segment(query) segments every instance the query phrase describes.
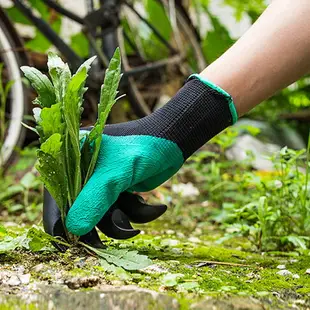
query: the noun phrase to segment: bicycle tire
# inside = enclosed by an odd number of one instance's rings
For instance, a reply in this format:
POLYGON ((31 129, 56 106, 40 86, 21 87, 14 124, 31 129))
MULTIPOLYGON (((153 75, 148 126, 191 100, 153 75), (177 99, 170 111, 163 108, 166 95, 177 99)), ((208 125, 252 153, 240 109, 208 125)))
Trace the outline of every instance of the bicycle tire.
POLYGON ((13 80, 15 81, 10 91, 12 99, 9 104, 9 108, 15 114, 10 117, 10 119, 5 139, 2 147, 0 151, 1 152, 0 165, 4 171, 8 168, 17 154, 16 149, 22 147, 25 140, 26 129, 22 126, 21 122, 24 116, 28 113, 27 96, 27 92, 22 82, 22 77, 20 69, 20 66, 28 64, 28 60, 23 48, 23 44, 14 27, 4 11, 0 7, 0 54, 1 60, 8 71, 9 80, 13 80))
MULTIPOLYGON (((184 14, 184 8, 179 6, 176 2, 176 18, 179 24, 181 30, 191 42, 196 51, 199 56, 198 63, 198 68, 200 72, 207 66, 200 43, 200 39, 195 28, 191 22, 189 16, 184 14)), ((129 77, 126 92, 129 99, 130 105, 136 116, 140 117, 144 117, 152 112, 147 106, 144 101, 143 97, 139 91, 137 86, 133 78, 129 77)), ((117 32, 117 42, 116 46, 121 46, 121 42, 124 40, 120 37, 122 34, 120 26, 117 32)), ((125 66, 128 59, 126 53, 122 53, 122 59, 125 66)), ((167 0, 157 0, 157 2, 164 6, 169 4, 167 0)), ((124 46, 121 50, 124 50, 124 46)))

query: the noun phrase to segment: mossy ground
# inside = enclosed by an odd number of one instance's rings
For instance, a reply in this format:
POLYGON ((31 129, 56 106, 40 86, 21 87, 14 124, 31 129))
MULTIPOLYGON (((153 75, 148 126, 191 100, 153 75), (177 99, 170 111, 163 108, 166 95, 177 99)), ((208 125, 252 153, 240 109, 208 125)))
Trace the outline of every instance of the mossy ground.
MULTIPOLYGON (((278 306, 283 304, 288 305, 303 301, 301 307, 310 307, 310 275, 305 272, 310 266, 310 256, 293 253, 283 255, 279 253, 254 253, 243 249, 216 245, 215 241, 220 234, 212 225, 204 227, 199 236, 193 236, 193 230, 183 230, 170 219, 175 215, 171 209, 162 220, 158 220, 148 225, 141 226, 143 233, 131 240, 121 241, 105 240, 109 244, 121 248, 127 248, 149 256, 153 260, 155 267, 139 272, 129 272, 117 267, 113 272, 106 271, 106 266, 95 257, 91 256, 82 249, 73 250, 62 253, 51 251, 36 253, 17 251, 0 255, 1 269, 13 270, 20 266, 31 274, 31 282, 46 283, 50 284, 57 283, 68 286, 79 278, 85 278, 95 276, 100 278, 88 284, 86 279, 78 289, 94 289, 103 284, 107 284, 116 286, 133 284, 143 288, 147 288, 174 296, 178 299, 184 309, 207 296, 221 297, 226 296, 252 296, 262 300, 268 300, 269 304, 278 306), (293 274, 288 276, 277 275, 279 265, 283 265, 293 274)), ((230 245, 240 244, 240 240, 235 240, 230 245)), ((6 290, 3 286, 2 293, 6 290)))
MULTIPOLYGON (((193 304, 210 296, 222 299, 234 300, 235 297, 254 297, 264 302, 264 309, 289 308, 293 306, 298 309, 310 309, 310 274, 306 273, 310 266, 310 251, 282 252, 260 253, 247 238, 231 238, 226 242, 218 243, 224 233, 210 216, 210 210, 220 207, 207 200, 207 206, 201 202, 209 197, 203 197, 198 201, 193 200, 189 203, 179 197, 174 197, 169 188, 164 187, 153 193, 147 198, 157 200, 173 199, 172 206, 161 219, 145 225, 137 226, 142 230, 141 234, 131 240, 113 241, 101 236, 105 242, 118 248, 127 248, 146 255, 153 260, 153 266, 143 271, 128 272, 119 267, 111 268, 105 263, 81 248, 76 248, 61 254, 51 247, 45 251, 35 253, 23 250, 17 250, 0 254, 0 275, 4 272, 30 274, 30 283, 13 286, 5 285, 0 281, 0 297, 9 294, 24 294, 31 291, 36 285, 59 285, 65 288, 84 290, 97 290, 103 285, 121 286, 126 285, 133 285, 157 291, 177 298, 183 309, 188 309, 193 304), (287 276, 279 275, 279 265, 283 265, 291 273, 287 276)), ((41 207, 42 190, 36 188, 30 193, 37 198, 34 205, 29 207, 29 212, 13 212, 6 208, 17 200, 23 202, 23 193, 12 199, 7 201, 0 213, 0 220, 7 228, 21 234, 33 223, 37 223, 41 217, 40 211, 41 207), (32 209, 36 210, 34 218, 32 209)), ((1 309, 16 309, 8 302, 3 304, 0 299, 1 309)), ((22 303, 18 309, 23 309, 22 303)), ((24 309, 31 309, 30 305, 24 309)))

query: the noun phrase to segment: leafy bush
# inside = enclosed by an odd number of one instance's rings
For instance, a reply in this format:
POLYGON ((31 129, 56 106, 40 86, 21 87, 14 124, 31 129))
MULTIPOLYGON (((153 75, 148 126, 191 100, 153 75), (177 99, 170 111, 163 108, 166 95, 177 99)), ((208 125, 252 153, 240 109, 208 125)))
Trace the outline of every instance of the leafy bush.
MULTIPOLYGON (((259 250, 288 250, 296 248, 310 249, 310 192, 309 179, 310 165, 309 154, 310 140, 307 150, 292 150, 285 147, 271 158, 274 165, 274 171, 253 171, 250 165, 251 159, 241 162, 223 160, 223 156, 211 156, 207 151, 205 158, 200 152, 193 157, 189 167, 196 176, 200 188, 210 202, 216 203, 222 207, 213 209, 211 219, 216 222, 227 234, 217 242, 224 242, 234 237, 246 237, 259 250), (210 163, 205 161, 212 157, 210 163)), ((229 131, 220 135, 213 142, 221 142, 219 147, 223 147, 223 140, 229 148, 229 143, 234 136, 229 131)))
POLYGON ((25 66, 21 68, 27 78, 39 96, 33 102, 39 106, 33 109, 36 126, 34 130, 39 135, 41 145, 37 153, 38 163, 36 167, 40 173, 42 181, 55 200, 60 210, 61 216, 64 224, 67 212, 83 187, 89 179, 94 169, 99 152, 104 126, 111 108, 116 100, 117 90, 121 76, 121 62, 119 49, 117 49, 106 72, 104 82, 101 88, 100 101, 98 105, 98 119, 91 131, 86 135, 80 136, 81 115, 83 110, 83 96, 86 91, 85 84, 87 73, 95 57, 91 58, 83 63, 73 76, 68 66, 56 54, 50 53, 48 57, 48 67, 51 80, 37 69, 25 66))

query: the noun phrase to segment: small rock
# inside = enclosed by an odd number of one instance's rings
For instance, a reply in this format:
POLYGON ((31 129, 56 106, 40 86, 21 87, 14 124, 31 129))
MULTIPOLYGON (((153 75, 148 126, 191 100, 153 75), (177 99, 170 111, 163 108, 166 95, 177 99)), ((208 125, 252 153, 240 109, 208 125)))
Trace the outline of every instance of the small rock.
POLYGON ((125 284, 123 283, 125 282, 118 280, 112 280, 111 283, 114 287, 120 287, 125 284))
POLYGON ((32 275, 29 274, 24 274, 22 275, 21 276, 20 274, 19 279, 22 284, 29 284, 30 280, 30 276, 32 275))
POLYGON ((74 277, 65 281, 65 284, 71 289, 85 288, 92 287, 96 286, 99 282, 100 280, 100 278, 96 276, 89 276, 85 277, 74 277))
POLYGON ((301 277, 297 274, 293 274, 293 276, 292 277, 296 279, 299 279, 301 277))
POLYGON ((144 272, 149 273, 167 273, 168 271, 168 270, 158 265, 154 264, 152 265, 151 265, 143 269, 144 272))
POLYGON ((175 234, 175 231, 174 230, 170 230, 170 229, 166 231, 166 234, 171 235, 175 234))
POLYGON ((181 232, 177 232, 176 235, 178 238, 185 238, 185 235, 181 232))
POLYGON ((44 270, 45 269, 45 265, 41 263, 42 264, 39 264, 33 267, 33 271, 35 272, 39 272, 38 273, 44 270))
POLYGON ((310 275, 310 268, 308 269, 307 269, 305 273, 310 275))
POLYGON ((290 276, 293 274, 289 271, 284 269, 285 270, 281 270, 277 272, 278 275, 283 276, 290 276))
POLYGON ((173 184, 172 187, 172 191, 175 193, 181 194, 179 195, 184 198, 187 197, 194 197, 199 195, 199 190, 190 182, 189 182, 185 184, 183 183, 177 184, 173 184))
POLYGON ((85 265, 85 258, 80 258, 79 260, 75 262, 76 267, 81 268, 83 268, 85 265))
POLYGON ((197 227, 193 232, 192 234, 195 235, 202 235, 203 232, 201 228, 197 227))
POLYGON ((180 241, 175 239, 165 239, 161 241, 161 246, 176 246, 181 243, 180 242, 180 241))
POLYGON ((171 251, 173 253, 179 255, 183 253, 183 250, 179 248, 172 248, 171 251))
POLYGON ((275 180, 274 182, 274 186, 277 188, 281 188, 283 184, 282 183, 280 180, 275 180))
POLYGON ((193 237, 188 238, 188 241, 194 243, 199 243, 202 241, 198 238, 193 236, 193 237))
POLYGON ((278 269, 282 270, 287 268, 286 267, 285 265, 278 265, 277 268, 278 269))
POLYGON ((213 204, 209 202, 211 201, 206 201, 208 200, 204 201, 201 203, 202 208, 203 207, 208 207, 213 204))
POLYGON ((13 275, 6 283, 7 285, 12 286, 17 286, 21 284, 21 282, 19 278, 15 275, 13 275))
POLYGON ((15 266, 11 269, 17 272, 19 274, 23 274, 25 270, 25 267, 23 266, 15 266))
POLYGON ((10 273, 8 271, 4 270, 5 271, 0 271, 0 282, 4 281, 8 278, 10 277, 10 273))

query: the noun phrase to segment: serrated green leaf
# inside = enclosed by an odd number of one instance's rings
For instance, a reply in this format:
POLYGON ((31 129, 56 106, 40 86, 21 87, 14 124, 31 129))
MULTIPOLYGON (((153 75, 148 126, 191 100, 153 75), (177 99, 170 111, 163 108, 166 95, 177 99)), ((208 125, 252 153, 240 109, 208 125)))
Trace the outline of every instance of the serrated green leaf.
POLYGON ((108 69, 106 70, 104 82, 101 88, 100 102, 98 106, 98 118, 96 123, 89 135, 84 144, 84 148, 83 152, 86 153, 92 151, 92 155, 90 161, 88 165, 88 170, 84 181, 84 185, 88 181, 94 170, 97 159, 99 154, 100 146, 102 138, 102 133, 109 113, 112 107, 116 101, 117 91, 121 77, 121 57, 119 48, 117 48, 110 62, 108 69))
POLYGON ((28 244, 29 249, 35 252, 43 250, 47 249, 46 248, 51 246, 51 242, 56 242, 60 244, 62 244, 69 247, 70 245, 66 242, 58 238, 56 238, 46 233, 40 228, 34 225, 26 233, 28 244))
POLYGON ((22 236, 15 237, 9 236, 5 236, 5 238, 4 239, 0 241, 0 253, 2 253, 15 250, 15 249, 25 247, 27 242, 27 238, 26 235, 20 235, 22 236))
POLYGON ((184 274, 179 273, 173 274, 174 273, 169 273, 162 276, 161 282, 164 286, 171 287, 177 285, 179 281, 183 276, 184 278, 184 274))
POLYGON ((91 65, 96 58, 98 56, 92 56, 92 57, 88 59, 83 63, 80 66, 77 71, 78 74, 84 67, 86 70, 87 73, 91 67, 91 65))
POLYGON ((111 60, 110 61, 109 66, 105 73, 105 77, 104 82, 101 88, 100 102, 98 108, 98 117, 101 124, 105 124, 108 114, 112 107, 115 102, 116 94, 117 96, 118 91, 117 91, 121 77, 121 57, 119 48, 117 48, 111 60))
POLYGON ((36 91, 39 97, 34 100, 34 104, 38 104, 42 107, 50 107, 54 104, 55 104, 56 97, 55 95, 53 86, 48 77, 43 74, 38 70, 35 68, 30 67, 26 66, 22 66, 21 69, 23 72, 25 76, 30 82, 32 86, 36 91))
POLYGON ((42 151, 51 155, 55 158, 59 158, 61 155, 62 147, 62 143, 63 145, 61 134, 57 133, 56 133, 49 137, 50 138, 43 143, 42 143, 40 148, 42 151))
POLYGON ((135 251, 130 251, 126 249, 100 249, 94 248, 86 244, 82 244, 87 248, 91 250, 95 253, 100 257, 106 260, 107 262, 123 268, 127 270, 139 270, 147 267, 153 263, 146 255, 142 255, 135 251))
POLYGON ((27 235, 29 249, 35 252, 46 249, 47 246, 48 248, 51 244, 51 242, 56 242, 60 244, 62 244, 66 246, 70 246, 68 243, 58 238, 53 237, 50 235, 44 232, 43 230, 36 226, 32 226, 27 232, 26 237, 27 235))
POLYGON ((30 250, 34 251, 35 252, 39 251, 46 247, 50 245, 50 236, 41 230, 34 227, 33 227, 29 229, 27 233, 27 238, 29 239, 29 243, 28 243, 30 250))
POLYGON ((81 181, 80 156, 81 158, 79 135, 80 121, 82 110, 81 106, 82 104, 82 98, 84 91, 84 87, 85 81, 87 77, 87 70, 84 66, 80 71, 73 75, 68 85, 66 93, 64 98, 63 109, 63 113, 67 128, 67 133, 65 139, 65 143, 66 159, 71 163, 66 163, 70 195, 73 202, 77 196, 81 189, 81 181))
POLYGON ((66 65, 62 60, 57 54, 53 53, 49 52, 51 53, 48 53, 48 64, 49 76, 50 74, 55 89, 55 93, 57 102, 63 104, 63 102, 67 87, 69 82, 70 82, 71 74, 71 73, 67 63, 66 65))
POLYGON ((36 128, 38 131, 40 135, 40 139, 41 143, 45 142, 47 139, 55 133, 58 133, 62 135, 64 134, 66 125, 64 122, 62 114, 61 105, 60 103, 56 103, 58 104, 54 104, 49 108, 44 108, 41 110, 40 117, 41 120, 38 122, 38 126, 36 128))
POLYGON ((52 155, 41 150, 38 150, 37 153, 38 162, 36 168, 40 174, 40 178, 49 192, 55 200, 59 209, 64 219, 64 212, 67 207, 68 187, 68 183, 67 178, 65 172, 63 168, 64 166, 61 161, 61 157, 56 160, 52 155))

